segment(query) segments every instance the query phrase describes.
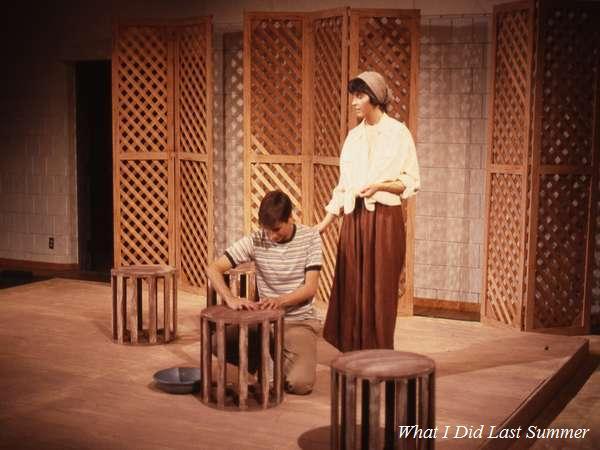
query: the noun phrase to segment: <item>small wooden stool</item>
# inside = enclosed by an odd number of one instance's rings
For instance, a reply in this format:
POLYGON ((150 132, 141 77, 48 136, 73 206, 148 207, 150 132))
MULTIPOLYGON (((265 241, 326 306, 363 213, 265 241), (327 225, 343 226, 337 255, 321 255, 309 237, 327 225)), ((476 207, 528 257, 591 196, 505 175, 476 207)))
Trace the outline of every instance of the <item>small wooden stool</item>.
POLYGON ((431 359, 420 354, 381 349, 348 352, 334 359, 331 364, 331 437, 330 448, 352 450, 359 448, 363 450, 416 448, 423 449, 434 449, 435 442, 433 438, 399 438, 400 426, 418 425, 420 429, 435 428, 435 362, 431 359), (357 438, 356 409, 357 388, 361 388, 361 414, 360 437, 357 438), (381 445, 380 426, 380 412, 384 412, 385 424, 383 436, 384 446, 381 445), (384 395, 380 394, 384 387, 384 395))
POLYGON ((154 344, 158 342, 167 343, 176 337, 177 329, 177 285, 175 277, 176 270, 170 266, 162 265, 141 265, 115 268, 111 269, 112 301, 112 323, 113 339, 122 344, 126 340, 134 344, 141 343, 147 343, 154 344), (143 324, 142 293, 142 280, 146 281, 148 288, 148 329, 144 331, 143 324), (158 329, 158 319, 159 313, 157 295, 158 279, 163 279, 163 330, 158 329), (128 295, 128 279, 131 286, 131 295, 128 295))
MULTIPOLYGON (((255 267, 254 263, 244 263, 227 271, 223 274, 226 283, 229 287, 233 295, 237 297, 242 297, 252 301, 258 301, 255 271, 255 267)), ((212 306, 223 303, 222 300, 207 278, 207 306, 212 306)))
POLYGON ((201 367, 203 395, 202 400, 205 404, 215 406, 219 409, 225 409, 225 393, 227 356, 226 335, 226 327, 237 327, 239 331, 238 349, 239 353, 238 408, 243 411, 248 408, 248 332, 250 326, 257 325, 260 333, 261 351, 260 363, 258 371, 262 397, 260 402, 263 409, 281 403, 283 396, 283 352, 284 310, 236 311, 222 305, 207 307, 201 313, 201 367), (216 406, 212 394, 212 338, 216 338, 218 370, 216 396, 216 406), (273 381, 274 399, 270 399, 269 376, 269 367, 271 340, 271 326, 273 326, 274 352, 274 377, 273 381), (216 326, 216 334, 211 336, 211 326, 216 326))

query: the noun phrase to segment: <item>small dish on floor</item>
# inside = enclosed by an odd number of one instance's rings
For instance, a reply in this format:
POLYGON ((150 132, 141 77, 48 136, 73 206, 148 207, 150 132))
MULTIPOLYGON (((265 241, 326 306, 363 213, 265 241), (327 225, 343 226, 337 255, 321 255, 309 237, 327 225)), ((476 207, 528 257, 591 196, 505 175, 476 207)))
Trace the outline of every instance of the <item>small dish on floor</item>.
POLYGON ((200 369, 197 367, 172 367, 174 368, 164 369, 156 372, 153 377, 157 387, 166 392, 174 394, 185 394, 194 392, 198 390, 200 386, 200 378, 201 380, 200 369))

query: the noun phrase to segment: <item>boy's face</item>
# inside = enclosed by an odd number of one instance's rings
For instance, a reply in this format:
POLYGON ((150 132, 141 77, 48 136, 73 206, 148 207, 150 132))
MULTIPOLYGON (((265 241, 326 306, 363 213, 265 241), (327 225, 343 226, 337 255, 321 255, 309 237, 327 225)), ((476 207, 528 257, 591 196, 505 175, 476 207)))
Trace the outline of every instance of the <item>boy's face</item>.
POLYGON ((283 222, 278 222, 271 228, 263 227, 264 230, 269 240, 277 243, 284 242, 288 240, 292 237, 294 221, 291 216, 287 221, 283 222))

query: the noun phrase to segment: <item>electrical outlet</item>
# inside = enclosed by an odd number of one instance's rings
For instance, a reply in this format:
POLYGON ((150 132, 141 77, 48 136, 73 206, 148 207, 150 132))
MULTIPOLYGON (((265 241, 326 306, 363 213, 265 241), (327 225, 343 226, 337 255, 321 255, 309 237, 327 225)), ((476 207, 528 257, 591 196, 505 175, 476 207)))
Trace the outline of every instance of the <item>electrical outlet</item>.
POLYGON ((49 249, 54 249, 54 239, 53 237, 49 237, 48 245, 49 249))

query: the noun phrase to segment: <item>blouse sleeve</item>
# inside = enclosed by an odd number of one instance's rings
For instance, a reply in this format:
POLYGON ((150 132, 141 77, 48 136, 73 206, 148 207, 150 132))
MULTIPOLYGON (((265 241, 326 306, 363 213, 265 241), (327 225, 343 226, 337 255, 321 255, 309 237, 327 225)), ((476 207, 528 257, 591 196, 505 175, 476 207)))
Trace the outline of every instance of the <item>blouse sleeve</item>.
POLYGON ((340 174, 337 186, 333 190, 331 199, 329 203, 325 206, 325 210, 330 213, 336 215, 336 216, 340 214, 340 211, 344 204, 344 194, 346 190, 346 187, 344 183, 345 175, 344 171, 345 169, 344 164, 341 163, 342 156, 347 152, 348 141, 348 137, 347 137, 342 148, 340 159, 340 174))
POLYGON ((415 194, 420 190, 420 173, 414 141, 408 129, 405 138, 405 147, 406 155, 399 179, 405 187, 405 189, 401 195, 401 199, 406 199, 415 194))

